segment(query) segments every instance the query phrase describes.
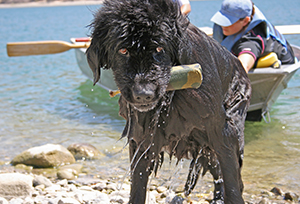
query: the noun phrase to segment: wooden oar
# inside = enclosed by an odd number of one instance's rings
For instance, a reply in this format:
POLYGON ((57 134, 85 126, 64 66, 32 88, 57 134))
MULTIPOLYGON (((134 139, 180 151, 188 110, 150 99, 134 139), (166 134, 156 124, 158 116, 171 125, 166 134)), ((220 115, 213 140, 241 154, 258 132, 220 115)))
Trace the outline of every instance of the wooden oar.
POLYGON ((33 41, 31 42, 19 42, 7 43, 7 52, 8 56, 20 56, 37 55, 52 54, 64 52, 69 50, 73 48, 87 48, 90 44, 89 42, 77 44, 74 44, 63 41, 33 41))
MULTIPOLYGON (((82 40, 79 39, 78 41, 83 43, 74 44, 62 41, 41 41, 23 42, 19 42, 7 43, 7 52, 8 56, 20 56, 37 55, 52 54, 64 52, 70 50, 68 49, 77 48, 85 48, 89 47, 90 43, 90 39, 88 38, 82 38, 82 40)), ((300 34, 300 25, 283 25, 279 26, 275 26, 277 30, 281 33, 285 35, 294 34, 300 34)), ((212 28, 208 27, 200 27, 199 29, 203 30, 207 35, 212 36, 213 32, 212 28)))

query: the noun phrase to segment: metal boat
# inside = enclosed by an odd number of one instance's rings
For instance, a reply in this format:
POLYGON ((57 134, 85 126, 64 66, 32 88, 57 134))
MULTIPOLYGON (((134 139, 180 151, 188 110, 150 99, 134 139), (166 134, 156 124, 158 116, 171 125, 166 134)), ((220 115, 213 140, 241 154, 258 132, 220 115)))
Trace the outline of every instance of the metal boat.
MULTIPOLYGON (((271 67, 263 68, 255 68, 250 70, 248 74, 251 81, 252 89, 252 96, 249 111, 248 109, 247 120, 254 121, 261 121, 262 117, 267 123, 269 120, 269 112, 272 106, 282 91, 286 88, 289 81, 295 73, 300 67, 300 63, 298 60, 295 64, 287 65, 283 65, 279 68, 276 69, 271 67)), ((75 52, 78 65, 84 75, 93 81, 93 74, 90 68, 89 68, 85 54, 87 48, 81 48, 79 49, 75 49, 75 52)), ((103 70, 102 68, 100 82, 96 84, 109 91, 118 89, 114 81, 113 74, 111 70, 103 70)), ((296 58, 300 59, 300 47, 294 46, 293 47, 296 58)), ((71 42, 75 44, 86 43, 84 42, 78 42, 75 38, 71 38, 71 42)))

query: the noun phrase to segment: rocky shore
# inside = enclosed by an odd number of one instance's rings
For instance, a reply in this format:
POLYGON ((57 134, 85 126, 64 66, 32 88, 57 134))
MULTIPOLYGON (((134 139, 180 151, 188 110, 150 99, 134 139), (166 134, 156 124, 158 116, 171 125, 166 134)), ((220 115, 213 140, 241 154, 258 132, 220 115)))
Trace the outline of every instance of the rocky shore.
MULTIPOLYGON (((94 146, 84 143, 72 144, 67 148, 57 144, 49 144, 31 148, 17 155, 11 162, 11 167, 5 170, 0 170, 0 203, 5 204, 90 204, 117 204, 128 203, 130 188, 130 181, 126 179, 115 178, 119 175, 109 177, 104 175, 91 175, 84 171, 84 167, 79 161, 86 159, 92 160, 101 157, 100 153, 94 146)), ((213 195, 212 188, 205 189, 204 192, 194 194, 189 198, 185 198, 181 192, 175 192, 169 189, 165 186, 160 186, 154 179, 148 187, 147 204, 208 204, 213 195)), ((244 192, 244 198, 247 204, 271 204, 300 203, 298 195, 292 192, 284 192, 278 187, 271 187, 258 194, 254 195, 244 192)))

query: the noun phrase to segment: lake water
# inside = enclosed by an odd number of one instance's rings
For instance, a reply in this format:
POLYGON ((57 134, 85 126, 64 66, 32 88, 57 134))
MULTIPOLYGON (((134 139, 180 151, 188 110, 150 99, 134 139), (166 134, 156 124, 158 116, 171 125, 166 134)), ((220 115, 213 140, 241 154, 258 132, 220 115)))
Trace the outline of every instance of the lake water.
MULTIPOLYGON (((8 167, 10 162, 16 155, 29 148, 49 143, 57 143, 66 147, 75 142, 85 142, 93 144, 104 154, 100 160, 82 162, 91 174, 112 173, 110 174, 125 176, 129 165, 127 149, 122 150, 127 141, 124 140, 118 141, 125 122, 118 114, 117 98, 109 98, 107 92, 98 87, 93 87, 91 82, 82 75, 76 63, 74 51, 65 52, 60 54, 9 58, 6 54, 6 43, 22 41, 57 40, 69 41, 70 37, 85 37, 89 32, 87 26, 93 18, 92 14, 100 5, 87 5, 83 6, 49 7, 19 8, 0 8, 0 153, 0 170, 8 167)), ((271 113, 272 122, 268 124, 264 122, 247 122, 245 133, 246 140, 245 153, 245 161, 243 169, 243 179, 245 183, 245 190, 250 193, 260 192, 261 189, 269 190, 275 186, 280 187, 284 191, 292 191, 300 195, 300 71, 298 71, 291 80, 272 108, 271 113)), ((261 9, 274 25, 300 24, 300 0, 295 0, 254 0, 255 4, 261 9)), ((190 15, 191 22, 198 26, 213 26, 209 19, 220 8, 221 0, 216 1, 191 1, 192 11, 190 15)), ((183 180, 186 176, 186 168, 180 169, 185 163, 180 164, 175 172, 169 173, 172 169, 166 161, 163 169, 159 174, 166 178, 182 171, 183 180)), ((300 35, 291 35, 286 36, 290 43, 300 45, 300 35)))

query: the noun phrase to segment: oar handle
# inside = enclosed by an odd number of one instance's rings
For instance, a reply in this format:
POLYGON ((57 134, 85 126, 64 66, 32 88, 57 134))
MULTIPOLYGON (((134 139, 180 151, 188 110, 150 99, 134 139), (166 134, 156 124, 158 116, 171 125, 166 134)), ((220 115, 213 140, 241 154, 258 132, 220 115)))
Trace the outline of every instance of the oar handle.
POLYGON ((90 43, 91 42, 89 42, 74 44, 63 41, 58 41, 52 40, 54 41, 41 41, 21 42, 15 42, 7 43, 7 52, 8 56, 20 56, 37 55, 52 54, 64 52, 70 50, 68 49, 77 48, 85 48, 89 47, 90 43))

